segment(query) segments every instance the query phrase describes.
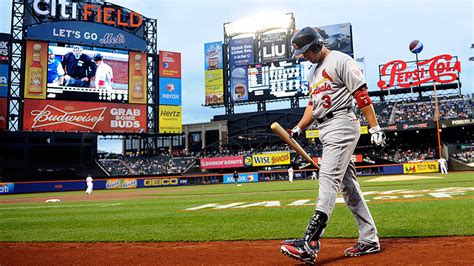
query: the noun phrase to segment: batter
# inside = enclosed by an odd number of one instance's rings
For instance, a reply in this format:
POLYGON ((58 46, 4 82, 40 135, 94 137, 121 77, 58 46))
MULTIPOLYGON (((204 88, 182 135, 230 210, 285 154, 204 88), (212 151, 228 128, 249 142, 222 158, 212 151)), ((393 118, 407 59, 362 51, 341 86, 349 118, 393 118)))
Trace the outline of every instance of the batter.
POLYGON ((314 64, 309 71, 308 80, 310 88, 310 101, 301 120, 292 130, 288 130, 291 137, 296 138, 305 129, 313 123, 317 123, 319 131, 319 137, 323 147, 321 166, 319 177, 319 196, 316 203, 316 209, 309 222, 305 232, 303 238, 283 241, 280 249, 283 254, 310 264, 314 263, 320 248, 319 241, 330 216, 334 209, 337 193, 341 191, 346 204, 351 211, 357 223, 359 231, 359 239, 353 247, 347 248, 344 252, 346 256, 357 256, 381 251, 375 223, 368 208, 357 180, 355 168, 351 158, 360 136, 360 123, 352 109, 352 99, 356 99, 358 107, 367 119, 372 143, 378 146, 385 146, 385 134, 379 127, 372 103, 366 88, 366 82, 361 71, 353 59, 344 53, 329 50, 324 46, 322 37, 313 27, 305 27, 294 34, 291 41, 295 52, 292 57, 303 57, 314 64))

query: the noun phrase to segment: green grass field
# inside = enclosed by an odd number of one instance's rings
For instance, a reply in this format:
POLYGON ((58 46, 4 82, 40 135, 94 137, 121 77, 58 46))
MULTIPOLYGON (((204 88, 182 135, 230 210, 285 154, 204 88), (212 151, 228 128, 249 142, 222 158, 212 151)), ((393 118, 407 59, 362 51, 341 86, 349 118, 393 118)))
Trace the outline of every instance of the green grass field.
MULTIPOLYGON (((122 193, 126 195, 133 191, 133 195, 124 199, 75 201, 66 200, 56 203, 45 203, 43 198, 55 198, 78 196, 90 199, 83 191, 18 195, 1 195, 0 199, 31 198, 42 197, 35 203, 0 204, 0 241, 85 241, 196 241, 282 239, 301 236, 314 209, 314 201, 317 196, 317 181, 304 180, 291 183, 281 181, 242 184, 242 186, 229 185, 211 185, 112 191, 95 191, 92 197, 122 193), (243 208, 196 208, 208 204, 227 205, 232 203, 243 208), (287 206, 298 200, 308 200, 308 205, 296 206, 287 206), (258 205, 281 205, 268 207, 264 206, 247 206, 251 204, 258 205), (143 195, 135 195, 139 191, 143 191, 143 195)), ((367 182, 371 177, 360 178, 361 185, 377 225, 380 237, 413 237, 474 235, 474 172, 451 173, 441 179, 430 179, 389 182, 367 182)), ((324 237, 336 237, 353 238, 357 237, 357 228, 355 222, 345 204, 337 203, 324 237)), ((442 176, 439 174, 428 174, 423 176, 442 176)))

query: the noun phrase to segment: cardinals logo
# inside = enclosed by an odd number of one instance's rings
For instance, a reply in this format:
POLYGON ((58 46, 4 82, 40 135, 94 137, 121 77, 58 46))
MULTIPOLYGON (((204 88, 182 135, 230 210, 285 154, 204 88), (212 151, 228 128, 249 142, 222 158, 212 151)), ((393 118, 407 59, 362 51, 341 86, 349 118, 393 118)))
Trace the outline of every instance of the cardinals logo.
POLYGON ((311 84, 310 87, 310 96, 314 94, 317 94, 324 91, 328 91, 332 89, 331 85, 330 85, 333 81, 333 79, 329 75, 326 70, 327 69, 323 69, 321 75, 322 75, 322 79, 314 84, 311 84))

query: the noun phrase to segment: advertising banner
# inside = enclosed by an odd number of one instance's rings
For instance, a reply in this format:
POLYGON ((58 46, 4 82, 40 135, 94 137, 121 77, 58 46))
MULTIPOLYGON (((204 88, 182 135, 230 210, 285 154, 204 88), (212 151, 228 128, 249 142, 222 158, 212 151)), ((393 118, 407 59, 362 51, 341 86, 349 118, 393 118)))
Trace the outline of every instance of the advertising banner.
POLYGON ((147 57, 145 53, 135 52, 130 52, 129 55, 129 103, 147 104, 147 57))
POLYGON ((182 134, 182 110, 181 106, 173 106, 159 105, 158 109, 159 113, 159 133, 168 134, 182 134))
MULTIPOLYGON (((86 41, 93 41, 104 40, 102 45, 112 46, 115 44, 121 44, 128 45, 128 35, 133 35, 137 38, 141 39, 145 39, 144 23, 147 18, 138 13, 111 3, 103 3, 103 1, 49 1, 27 0, 25 4, 24 26, 27 27, 26 33, 29 38, 31 34, 41 34, 49 36, 68 38, 74 38, 86 41), (66 26, 61 26, 63 22, 75 22, 79 27, 70 27, 69 23, 63 24, 66 26), (53 25, 57 27, 55 32, 46 30, 48 25, 53 25), (102 35, 99 33, 114 33, 109 35, 102 35), (120 28, 121 31, 112 31, 120 28), (108 32, 106 29, 113 30, 108 32)), ((146 51, 146 42, 140 50, 146 51)), ((73 43, 78 43, 75 39, 73 43)))
POLYGON ((458 126, 470 125, 474 124, 474 119, 470 118, 466 119, 450 120, 445 120, 441 121, 441 126, 442 128, 458 126))
POLYGON ((244 161, 243 156, 229 156, 227 157, 203 158, 200 159, 200 168, 203 169, 213 169, 232 168, 239 168, 244 166, 244 161))
POLYGON ((0 194, 9 194, 14 193, 14 183, 0 183, 0 194))
POLYGON ((224 103, 224 80, 223 69, 217 69, 215 70, 209 70, 205 71, 205 105, 209 105, 220 104, 224 103))
POLYGON ((204 47, 205 69, 206 71, 211 70, 222 69, 223 67, 222 42, 213 42, 211 43, 205 43, 204 47))
POLYGON ((6 130, 7 127, 6 120, 8 112, 7 111, 7 98, 0 98, 0 131, 2 131, 6 130))
POLYGON ((146 122, 147 118, 146 105, 139 105, 108 103, 79 102, 65 101, 33 100, 24 100, 24 106, 23 129, 30 131, 59 131, 72 132, 76 131, 85 132, 92 132, 131 133, 146 132, 147 127, 146 122))
POLYGON ((175 78, 160 77, 159 80, 159 104, 166 105, 172 105, 181 106, 182 102, 181 97, 182 94, 181 89, 181 79, 175 78))
POLYGON ((287 47, 288 43, 286 29, 284 30, 277 30, 268 32, 263 34, 261 38, 262 60, 263 63, 281 60, 289 58, 287 51, 287 47))
POLYGON ((436 82, 442 84, 459 82, 459 74, 461 71, 461 64, 457 57, 447 54, 443 54, 425 60, 413 61, 394 60, 379 66, 379 77, 380 79, 377 84, 380 89, 403 88, 411 88, 419 86, 423 84, 436 82))
POLYGON ((403 166, 404 170, 404 174, 420 173, 439 172, 439 167, 438 162, 422 162, 420 163, 404 163, 403 166))
POLYGON ((106 182, 106 189, 132 189, 137 188, 137 179, 131 178, 129 179, 108 179, 106 182))
POLYGON ((57 21, 59 22, 54 22, 32 25, 26 32, 26 39, 32 39, 46 41, 66 43, 71 43, 91 46, 142 51, 146 51, 146 40, 138 37, 133 34, 120 29, 96 23, 91 24, 88 28, 85 23, 80 21, 57 21))
MULTIPOLYGON (((259 178, 258 173, 254 172, 250 173, 239 173, 238 182, 241 183, 245 183, 258 182, 259 180, 259 178)), ((234 174, 224 174, 223 176, 223 180, 224 184, 232 183, 236 183, 235 182, 233 175, 234 174)))
POLYGON ((286 165, 290 164, 290 153, 288 152, 277 152, 279 153, 275 153, 253 154, 252 156, 253 166, 267 166, 282 165, 286 165))
POLYGON ((339 24, 317 27, 316 28, 321 35, 324 40, 326 47, 332 50, 336 50, 347 54, 352 57, 354 53, 353 50, 353 44, 351 24, 349 23, 342 23, 344 24, 339 24))
POLYGON ((381 126, 381 129, 385 131, 397 131, 410 130, 429 129, 437 127, 434 121, 428 121, 426 122, 419 122, 403 123, 399 123, 391 125, 387 125, 381 126))
POLYGON ((181 78, 181 53, 175 52, 164 51, 160 51, 159 54, 159 76, 162 77, 177 78, 181 78))
POLYGON ((140 179, 139 182, 139 187, 159 187, 175 186, 184 185, 187 183, 185 179, 181 179, 176 177, 172 177, 168 178, 153 178, 143 179, 143 185, 143 186, 140 185, 140 179))
POLYGON ((0 64, 8 64, 9 54, 8 50, 11 36, 10 34, 2 33, 0 33, 0 64))
POLYGON ((48 51, 48 43, 44 42, 32 41, 26 41, 25 62, 25 69, 24 92, 24 98, 45 99, 46 97, 46 87, 48 67, 47 61, 48 51))
POLYGON ((0 97, 7 97, 8 95, 8 75, 9 77, 8 65, 6 64, 0 64, 0 97))
POLYGON ((253 160, 251 155, 247 156, 246 157, 245 155, 244 160, 245 167, 251 167, 253 163, 253 160))
POLYGON ((249 64, 254 62, 254 41, 253 37, 248 37, 244 38, 232 39, 229 42, 229 66, 231 70, 236 66, 240 66, 249 64))
POLYGON ((247 71, 247 67, 243 66, 238 66, 240 67, 236 67, 231 70, 231 75, 230 80, 231 86, 230 91, 231 89, 231 97, 234 102, 243 101, 249 100, 248 86, 247 71))

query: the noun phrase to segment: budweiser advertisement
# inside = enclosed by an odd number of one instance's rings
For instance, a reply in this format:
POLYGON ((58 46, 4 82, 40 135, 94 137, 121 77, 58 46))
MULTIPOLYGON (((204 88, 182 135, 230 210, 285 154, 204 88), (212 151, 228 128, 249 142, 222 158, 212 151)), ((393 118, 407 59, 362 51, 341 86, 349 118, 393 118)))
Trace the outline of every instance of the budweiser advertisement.
POLYGON ((200 167, 203 169, 211 169, 230 168, 243 167, 244 165, 243 156, 231 156, 227 157, 204 158, 200 159, 200 167))
POLYGON ((24 107, 24 120, 23 129, 31 131, 62 131, 69 132, 73 131, 88 132, 102 132, 137 133, 146 131, 146 118, 147 120, 146 106, 142 105, 138 105, 111 103, 104 103, 82 102, 60 101, 30 100, 25 98, 24 107))

